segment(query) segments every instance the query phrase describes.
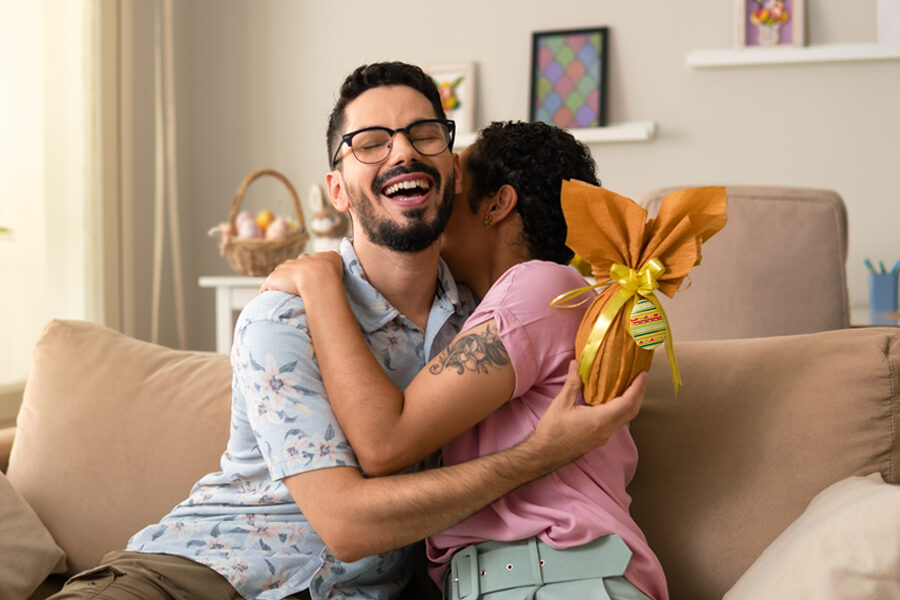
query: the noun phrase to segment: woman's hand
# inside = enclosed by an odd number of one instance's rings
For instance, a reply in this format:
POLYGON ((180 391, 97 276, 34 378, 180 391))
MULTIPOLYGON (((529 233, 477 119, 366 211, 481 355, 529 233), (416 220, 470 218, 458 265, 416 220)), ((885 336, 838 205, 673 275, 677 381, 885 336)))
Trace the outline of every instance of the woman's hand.
POLYGON ((647 376, 646 372, 639 373, 622 395, 600 405, 592 406, 577 403, 582 387, 581 377, 577 374, 577 360, 570 363, 566 382, 541 419, 530 441, 540 442, 543 451, 557 458, 560 466, 599 446, 605 445, 615 433, 638 415, 644 398, 647 376))
POLYGON ((280 291, 295 295, 304 296, 315 287, 331 282, 341 283, 343 275, 343 263, 339 253, 332 251, 326 251, 313 254, 303 254, 295 259, 290 259, 277 266, 268 276, 260 288, 260 293, 270 290, 280 291))

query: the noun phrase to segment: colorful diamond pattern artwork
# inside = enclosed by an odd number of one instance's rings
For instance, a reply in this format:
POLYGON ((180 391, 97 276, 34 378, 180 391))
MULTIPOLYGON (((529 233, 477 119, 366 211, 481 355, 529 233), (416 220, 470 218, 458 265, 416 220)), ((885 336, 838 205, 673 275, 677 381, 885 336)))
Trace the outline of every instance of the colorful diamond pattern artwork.
POLYGON ((551 123, 564 128, 580 128, 601 126, 599 86, 602 79, 601 32, 551 36, 539 38, 536 53, 533 120, 551 123))

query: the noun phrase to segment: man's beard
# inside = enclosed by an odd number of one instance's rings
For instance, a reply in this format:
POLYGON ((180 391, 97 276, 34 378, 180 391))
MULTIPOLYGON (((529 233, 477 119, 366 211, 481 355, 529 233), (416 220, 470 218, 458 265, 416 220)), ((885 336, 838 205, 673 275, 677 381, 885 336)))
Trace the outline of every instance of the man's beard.
POLYGON ((379 218, 369 197, 355 189, 349 188, 348 195, 351 204, 355 209, 359 224, 369 239, 376 244, 397 252, 409 253, 422 251, 436 242, 445 228, 452 210, 455 191, 451 184, 455 178, 455 172, 451 171, 449 179, 445 181, 437 170, 427 165, 419 165, 411 167, 397 167, 377 178, 371 187, 375 197, 380 197, 380 191, 385 181, 402 174, 424 172, 431 176, 435 184, 439 184, 442 194, 437 206, 437 213, 430 223, 424 219, 429 206, 423 206, 407 209, 402 214, 410 221, 404 226, 384 218, 379 218))

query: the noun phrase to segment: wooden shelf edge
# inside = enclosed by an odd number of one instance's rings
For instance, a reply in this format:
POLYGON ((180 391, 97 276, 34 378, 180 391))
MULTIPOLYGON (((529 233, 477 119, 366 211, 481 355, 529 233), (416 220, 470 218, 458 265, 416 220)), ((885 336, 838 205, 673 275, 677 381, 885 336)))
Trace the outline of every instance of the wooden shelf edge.
MULTIPOLYGON (((647 141, 652 140, 656 134, 656 123, 651 121, 641 121, 637 122, 624 122, 604 127, 571 129, 567 130, 577 139, 585 144, 647 141)), ((454 146, 455 151, 466 147, 474 142, 476 133, 458 134, 454 146)))

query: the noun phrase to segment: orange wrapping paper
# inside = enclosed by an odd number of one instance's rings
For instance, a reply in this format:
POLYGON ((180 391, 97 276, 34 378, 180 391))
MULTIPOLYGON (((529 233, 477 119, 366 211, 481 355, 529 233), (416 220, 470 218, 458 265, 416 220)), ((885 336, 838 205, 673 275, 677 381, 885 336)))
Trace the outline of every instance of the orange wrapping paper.
MULTIPOLYGON (((725 226, 727 198, 724 187, 704 187, 681 190, 669 195, 663 200, 657 217, 648 221, 648 212, 631 200, 608 190, 578 181, 564 181, 562 187, 561 200, 568 228, 567 245, 589 264, 598 284, 611 282, 590 305, 576 335, 576 358, 580 361, 598 317, 623 286, 611 281, 610 270, 613 264, 621 264, 639 271, 652 259, 657 258, 666 269, 657 280, 658 290, 671 298, 692 268, 701 262, 701 244, 725 226)), ((603 403, 621 394, 637 374, 648 369, 653 357, 653 350, 640 349, 629 333, 629 314, 634 302, 634 297, 613 318, 585 378, 584 397, 589 404, 603 403)), ((667 344, 671 343, 671 324, 669 324, 667 344)))

